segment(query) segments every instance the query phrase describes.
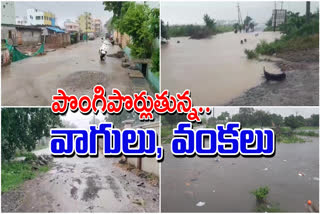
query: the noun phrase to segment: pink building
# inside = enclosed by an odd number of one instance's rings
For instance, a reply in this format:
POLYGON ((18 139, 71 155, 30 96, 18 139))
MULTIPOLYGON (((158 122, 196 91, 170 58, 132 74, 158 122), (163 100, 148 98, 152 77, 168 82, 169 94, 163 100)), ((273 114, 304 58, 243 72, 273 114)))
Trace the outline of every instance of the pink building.
POLYGON ((69 20, 68 20, 64 22, 64 26, 66 31, 70 33, 71 32, 79 32, 79 24, 75 22, 73 22, 69 20))

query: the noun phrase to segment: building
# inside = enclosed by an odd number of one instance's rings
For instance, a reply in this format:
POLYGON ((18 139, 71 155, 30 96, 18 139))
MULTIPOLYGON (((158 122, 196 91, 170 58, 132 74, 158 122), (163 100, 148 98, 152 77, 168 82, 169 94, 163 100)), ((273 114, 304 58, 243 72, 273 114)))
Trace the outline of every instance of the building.
POLYGON ((99 35, 102 31, 102 23, 100 19, 95 19, 93 20, 94 26, 94 32, 97 34, 95 35, 99 35))
POLYGON ((91 13, 85 12, 85 13, 79 16, 77 21, 79 25, 79 28, 81 33, 85 33, 94 32, 93 25, 94 27, 93 22, 93 20, 91 16, 91 13))
POLYGON ((49 12, 42 11, 37 9, 28 9, 27 12, 28 25, 42 25, 51 26, 55 26, 55 19, 56 19, 54 14, 49 12))
POLYGON ((28 25, 28 20, 26 16, 22 17, 18 16, 16 16, 16 25, 28 25))
POLYGON ((72 21, 68 19, 68 21, 67 19, 64 23, 64 27, 65 29, 68 33, 75 32, 79 32, 80 28, 79 29, 79 24, 75 22, 72 22, 72 21))
POLYGON ((1 2, 1 23, 4 24, 11 24, 15 25, 16 24, 15 7, 15 2, 11 1, 9 2, 3 1, 5 2, 1 2))

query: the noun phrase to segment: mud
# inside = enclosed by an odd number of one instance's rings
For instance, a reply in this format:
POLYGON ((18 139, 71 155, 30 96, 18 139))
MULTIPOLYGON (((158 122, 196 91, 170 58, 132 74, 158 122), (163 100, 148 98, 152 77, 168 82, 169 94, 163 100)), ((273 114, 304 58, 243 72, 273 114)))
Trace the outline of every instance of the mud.
POLYGON ((286 78, 283 82, 265 81, 256 87, 250 89, 235 99, 225 105, 242 106, 319 106, 319 56, 319 49, 315 49, 313 50, 282 53, 276 57, 281 57, 284 59, 273 59, 274 63, 276 63, 278 67, 286 71, 286 78))
MULTIPOLYGON (((145 180, 129 172, 125 172, 121 169, 115 166, 117 158, 107 158, 100 156, 97 158, 80 158, 76 157, 68 158, 54 158, 54 167, 48 172, 35 179, 25 182, 19 190, 22 194, 20 196, 21 200, 11 201, 11 192, 6 195, 2 195, 2 201, 6 201, 5 205, 1 209, 11 212, 159 212, 159 188, 145 183, 144 187, 137 187, 137 182, 145 182, 145 180), (140 200, 144 202, 143 204, 137 204, 133 202, 136 200, 140 200)), ((36 151, 36 154, 49 153, 48 149, 36 151)))
MULTIPOLYGON (((102 63, 99 58, 98 51, 101 44, 100 40, 91 41, 78 43, 64 48, 58 49, 43 56, 35 57, 31 57, 11 64, 2 68, 2 105, 9 106, 47 106, 51 104, 52 96, 57 93, 57 88, 62 88, 66 90, 68 94, 73 94, 79 97, 85 94, 90 96, 93 94, 92 87, 98 84, 102 84, 106 89, 107 94, 111 93, 112 88, 118 88, 122 93, 131 94, 138 88, 142 88, 146 90, 151 91, 150 87, 147 80, 143 79, 143 83, 138 85, 129 77, 127 69, 121 67, 121 59, 107 57, 102 63)), ((109 53, 117 53, 119 50, 119 46, 112 46, 109 53)))

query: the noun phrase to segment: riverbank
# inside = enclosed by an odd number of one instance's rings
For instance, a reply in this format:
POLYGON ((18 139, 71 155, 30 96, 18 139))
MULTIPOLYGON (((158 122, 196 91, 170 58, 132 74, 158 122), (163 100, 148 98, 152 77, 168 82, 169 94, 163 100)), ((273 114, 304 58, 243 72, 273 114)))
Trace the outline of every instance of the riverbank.
POLYGON ((271 59, 270 61, 275 63, 278 67, 286 72, 286 80, 282 82, 263 82, 259 85, 248 90, 240 96, 234 99, 225 105, 238 106, 286 106, 315 106, 319 104, 319 48, 313 48, 315 49, 296 51, 291 51, 279 54, 276 56, 278 60, 271 59))

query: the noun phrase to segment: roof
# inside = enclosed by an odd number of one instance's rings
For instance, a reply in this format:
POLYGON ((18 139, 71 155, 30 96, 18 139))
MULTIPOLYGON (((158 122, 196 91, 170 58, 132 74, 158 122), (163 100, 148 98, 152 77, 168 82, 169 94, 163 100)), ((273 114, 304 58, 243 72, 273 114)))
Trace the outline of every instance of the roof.
POLYGON ((47 27, 47 29, 51 30, 58 33, 65 33, 65 31, 55 27, 47 27))

